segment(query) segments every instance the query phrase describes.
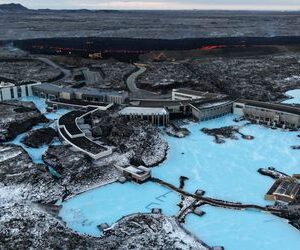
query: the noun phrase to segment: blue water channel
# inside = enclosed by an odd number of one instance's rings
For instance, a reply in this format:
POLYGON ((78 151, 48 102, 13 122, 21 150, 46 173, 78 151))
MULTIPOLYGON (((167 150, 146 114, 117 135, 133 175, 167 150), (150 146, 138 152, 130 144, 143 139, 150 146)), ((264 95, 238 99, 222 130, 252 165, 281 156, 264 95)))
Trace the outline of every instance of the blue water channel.
MULTIPOLYGON (((242 133, 256 136, 252 141, 243 140, 238 134, 239 140, 226 140, 226 144, 216 144, 211 136, 206 135, 199 130, 204 127, 213 128, 231 125, 243 125, 243 122, 237 123, 233 122, 235 115, 229 115, 218 119, 199 123, 192 123, 186 126, 192 133, 187 138, 179 139, 163 135, 170 147, 166 161, 152 170, 152 175, 178 186, 180 175, 186 176, 190 179, 186 183, 185 190, 192 192, 199 188, 205 190, 207 196, 233 201, 262 205, 271 204, 264 200, 264 195, 273 183, 273 179, 261 175, 257 172, 258 168, 272 166, 289 174, 300 173, 300 152, 289 147, 300 144, 299 132, 289 132, 278 129, 274 130, 258 125, 252 125, 241 128, 242 133)), ((156 184, 149 182, 141 185, 130 183, 121 184, 117 183, 94 189, 76 196, 62 204, 60 215, 70 228, 80 233, 96 236, 100 234, 96 226, 104 222, 112 224, 126 215, 139 212, 150 212, 152 208, 162 208, 164 214, 171 216, 176 215, 178 211, 177 203, 181 200, 177 194, 156 184)), ((194 215, 187 216, 186 223, 182 225, 209 245, 221 245, 230 250, 242 249, 247 250, 259 249, 264 250, 299 249, 300 243, 300 233, 285 221, 270 214, 252 211, 237 211, 204 206, 205 215, 201 218, 194 215)), ((37 151, 32 154, 41 154, 37 151)))
MULTIPOLYGON (((47 112, 46 107, 47 109, 47 105, 45 101, 45 100, 40 98, 31 96, 32 97, 25 97, 20 99, 21 101, 32 102, 33 102, 40 111, 41 113, 45 115, 45 117, 49 119, 49 123, 45 124, 39 124, 33 127, 32 130, 49 127, 51 127, 55 128, 56 124, 56 120, 61 116, 67 112, 71 111, 70 110, 64 109, 60 109, 54 112, 47 112)), ((40 164, 44 163, 42 159, 43 154, 47 151, 49 145, 44 145, 38 148, 32 148, 25 145, 22 142, 27 133, 27 132, 19 135, 13 140, 9 142, 22 147, 26 150, 29 155, 34 163, 39 164, 40 164)), ((58 140, 54 141, 53 141, 51 145, 59 145, 62 143, 58 140)))

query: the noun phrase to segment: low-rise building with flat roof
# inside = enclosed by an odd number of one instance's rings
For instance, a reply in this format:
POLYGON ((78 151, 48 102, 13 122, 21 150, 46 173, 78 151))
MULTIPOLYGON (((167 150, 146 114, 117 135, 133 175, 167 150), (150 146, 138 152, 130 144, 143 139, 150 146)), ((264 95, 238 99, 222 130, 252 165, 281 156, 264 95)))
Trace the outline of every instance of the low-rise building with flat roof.
POLYGON ((142 183, 151 178, 151 172, 149 168, 142 166, 137 166, 139 167, 133 166, 128 166, 122 167, 115 165, 116 168, 127 178, 131 179, 136 182, 138 183, 142 183))
POLYGON ((278 201, 289 203, 296 199, 299 196, 300 192, 300 185, 297 179, 290 177, 284 177, 276 180, 275 182, 265 196, 266 201, 267 200, 278 201))
POLYGON ((186 89, 180 88, 182 89, 173 89, 172 94, 172 100, 195 100, 214 99, 214 100, 226 98, 227 96, 228 95, 214 93, 198 91, 194 90, 186 89))
POLYGON ((162 107, 139 107, 133 106, 131 107, 126 107, 120 111, 119 110, 119 115, 124 116, 130 119, 134 118, 138 118, 150 121, 153 125, 158 125, 156 126, 163 125, 167 125, 169 122, 169 111, 162 107))
POLYGON ((33 87, 33 94, 42 98, 53 100, 63 99, 66 100, 81 100, 91 102, 114 103, 119 104, 123 104, 128 97, 128 93, 126 91, 104 90, 97 89, 93 88, 85 88, 79 89, 61 86, 54 84, 46 83, 33 87))
POLYGON ((300 108, 295 106, 284 104, 272 103, 257 101, 241 99, 234 102, 233 107, 233 113, 242 116, 250 120, 256 121, 258 123, 264 123, 273 126, 277 126, 289 128, 300 128, 300 108))
POLYGON ((15 86, 14 84, 8 83, 10 84, 4 83, 0 85, 0 101, 12 100, 24 97, 32 96, 33 94, 33 88, 36 86, 41 85, 41 83, 36 83, 26 84, 15 86))
POLYGON ((226 100, 214 101, 196 101, 191 103, 190 105, 192 109, 192 113, 194 117, 198 119, 199 121, 203 121, 212 119, 217 118, 223 116, 232 112, 232 109, 233 101, 224 99, 226 100))

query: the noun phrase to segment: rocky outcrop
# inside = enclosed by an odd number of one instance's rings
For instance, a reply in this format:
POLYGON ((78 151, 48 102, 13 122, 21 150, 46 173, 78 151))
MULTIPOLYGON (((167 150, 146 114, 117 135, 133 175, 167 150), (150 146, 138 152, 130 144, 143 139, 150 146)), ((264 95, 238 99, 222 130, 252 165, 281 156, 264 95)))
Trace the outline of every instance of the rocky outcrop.
POLYGON ((237 139, 239 138, 235 135, 237 134, 241 135, 242 138, 246 140, 252 140, 255 138, 251 135, 246 135, 240 132, 240 128, 242 127, 236 126, 227 126, 225 127, 216 128, 212 129, 206 128, 202 128, 201 131, 206 134, 214 137, 215 139, 214 141, 219 144, 225 143, 225 139, 239 140, 237 139))
POLYGON ((82 235, 79 235, 73 232, 69 229, 56 217, 49 213, 40 206, 38 204, 18 199, 18 197, 13 197, 8 193, 12 191, 7 189, 6 190, 0 189, 1 191, 0 199, 1 203, 0 220, 1 225, 0 229, 1 249, 83 249, 101 249, 100 238, 94 238, 82 235))
POLYGON ((22 196, 28 200, 33 202, 50 203, 54 202, 62 198, 66 198, 71 195, 74 195, 96 186, 100 186, 117 180, 120 175, 115 168, 110 165, 104 165, 100 167, 96 165, 86 156, 83 153, 71 151, 67 146, 51 146, 44 156, 45 162, 54 168, 60 175, 60 177, 55 177, 48 171, 48 167, 43 164, 34 164, 25 150, 21 147, 13 145, 0 145, 0 184, 9 187, 22 187, 22 196))
POLYGON ((64 186, 65 190, 69 195, 73 195, 84 191, 88 189, 96 186, 100 186, 104 184, 114 182, 120 177, 120 173, 110 164, 105 164, 100 167, 96 164, 86 155, 80 152, 76 152, 72 151, 70 147, 62 145, 55 146, 50 146, 48 150, 43 157, 44 162, 54 168, 61 176, 59 183, 64 186))
POLYGON ((267 168, 262 168, 258 169, 258 173, 262 174, 263 175, 268 176, 274 179, 278 179, 286 177, 288 177, 290 176, 286 174, 277 170, 273 167, 269 167, 267 168))
POLYGON ((204 250, 210 248, 191 235, 181 227, 174 217, 169 217, 159 214, 135 214, 130 216, 125 217, 116 223, 110 230, 106 231, 105 235, 102 239, 102 243, 107 247, 103 249, 193 249, 204 250))
POLYGON ((187 128, 183 128, 175 126, 175 125, 172 124, 167 127, 166 128, 165 130, 168 135, 179 138, 183 138, 189 135, 190 133, 190 132, 187 128))
POLYGON ((48 145, 52 142, 55 137, 58 137, 57 131, 52 128, 48 127, 49 128, 43 128, 31 131, 26 135, 23 141, 23 142, 26 146, 34 148, 38 148, 42 146, 43 145, 48 145))
POLYGON ((7 144, 8 145, 0 145, 0 185, 2 185, 16 189, 21 188, 22 192, 21 196, 25 199, 34 202, 42 202, 46 203, 55 201, 59 199, 62 195, 64 190, 62 185, 53 178, 51 174, 47 171, 47 167, 45 165, 41 164, 38 165, 33 163, 25 150, 21 147, 7 144))
POLYGON ((29 130, 34 126, 40 123, 45 123, 49 120, 43 115, 40 112, 33 103, 17 101, 8 101, 0 103, 0 118, 1 116, 0 125, 0 142, 6 142, 14 139, 16 136, 29 130))
POLYGON ((149 167, 157 165, 165 159, 168 147, 167 143, 160 137, 159 130, 153 126, 147 121, 136 119, 127 120, 126 118, 108 114, 103 112, 97 112, 93 114, 91 123, 94 137, 99 137, 109 145, 116 147, 118 152, 124 154, 131 152, 129 161, 133 157, 135 162, 138 159, 149 167))

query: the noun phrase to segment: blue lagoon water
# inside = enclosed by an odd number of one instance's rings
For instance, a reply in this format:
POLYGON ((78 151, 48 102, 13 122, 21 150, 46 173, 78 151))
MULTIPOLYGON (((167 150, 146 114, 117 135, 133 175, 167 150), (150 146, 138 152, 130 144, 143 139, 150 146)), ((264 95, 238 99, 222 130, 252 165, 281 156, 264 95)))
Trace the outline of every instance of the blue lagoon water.
MULTIPOLYGON (((45 127, 54 127, 56 126, 55 121, 56 120, 61 116, 67 112, 69 112, 69 110, 65 109, 60 109, 54 112, 49 113, 46 111, 47 105, 44 99, 38 98, 40 97, 28 96, 30 97, 26 97, 20 98, 21 101, 32 102, 33 102, 40 111, 43 114, 51 121, 47 124, 39 124, 33 127, 32 130, 39 129, 45 127)), ((17 136, 14 140, 9 142, 22 147, 25 149, 33 161, 33 162, 37 164, 41 164, 44 163, 42 159, 42 155, 47 151, 48 147, 48 145, 44 145, 38 148, 32 148, 28 147, 22 143, 22 141, 26 135, 28 133, 27 132, 17 136)), ((55 141, 50 145, 57 145, 61 144, 59 140, 55 141)))
MULTIPOLYGON (((191 135, 182 139, 175 138, 164 135, 170 147, 166 161, 151 171, 154 176, 179 186, 179 176, 186 176, 190 179, 186 183, 185 189, 192 192, 199 188, 205 190, 207 196, 239 202, 264 205, 269 204, 264 199, 264 195, 273 183, 272 179, 256 173, 259 168, 273 166, 282 171, 291 174, 300 172, 300 162, 299 151, 290 149, 290 146, 299 144, 300 140, 296 132, 290 132, 269 129, 258 125, 252 125, 242 128, 241 132, 255 136, 253 141, 242 140, 239 136, 239 140, 226 140, 226 144, 217 144, 213 142, 213 137, 206 135, 199 130, 204 127, 213 128, 238 124, 232 121, 235 116, 229 115, 221 118, 200 123, 193 123, 185 127, 191 131, 191 135)), ((63 207, 60 214, 70 228, 79 232, 94 235, 99 235, 96 225, 107 222, 111 224, 126 215, 137 212, 149 212, 152 207, 161 207, 165 215, 176 215, 178 211, 177 204, 179 200, 178 195, 154 183, 148 183, 141 185, 127 183, 125 184, 111 184, 79 195, 63 203, 63 207)), ((282 249, 283 241, 285 245, 284 249, 298 249, 300 245, 300 233, 281 219, 265 213, 250 211, 240 211, 221 209, 205 206, 206 215, 200 218, 190 214, 184 226, 193 233, 210 245, 224 245, 226 249, 252 249, 282 249)))
POLYGON ((292 97, 292 98, 285 101, 282 103, 293 104, 297 104, 295 103, 299 104, 300 102, 300 89, 296 89, 296 90, 287 91, 285 94, 292 97))

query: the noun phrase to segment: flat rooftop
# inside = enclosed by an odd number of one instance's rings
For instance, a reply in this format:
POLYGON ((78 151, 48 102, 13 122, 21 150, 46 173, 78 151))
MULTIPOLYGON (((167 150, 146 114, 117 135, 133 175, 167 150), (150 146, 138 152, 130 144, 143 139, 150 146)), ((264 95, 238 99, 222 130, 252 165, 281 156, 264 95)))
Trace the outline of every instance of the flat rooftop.
POLYGON ((119 112, 119 114, 124 115, 136 114, 137 115, 154 115, 152 114, 159 115, 167 115, 168 113, 168 111, 164 108, 146 107, 127 107, 123 109, 119 112))
POLYGON ((66 130, 72 135, 76 135, 84 133, 79 129, 79 128, 76 123, 76 118, 83 116, 86 112, 87 111, 79 110, 75 110, 77 111, 72 111, 62 116, 59 120, 59 126, 65 126, 66 130))
POLYGON ((209 101, 192 102, 191 105, 200 110, 209 109, 215 107, 221 106, 232 103, 234 101, 229 100, 225 100, 221 101, 217 100, 215 101, 207 100, 209 101))
POLYGON ((155 100, 149 99, 142 100, 136 99, 138 100, 132 100, 131 103, 132 104, 135 106, 148 107, 164 107, 181 106, 187 105, 192 101, 188 100, 165 100, 153 99, 155 100))
POLYGON ((73 138, 69 137, 69 136, 64 128, 60 128, 60 130, 64 137, 70 142, 76 146, 87 152, 92 153, 90 154, 96 155, 107 150, 107 148, 100 145, 90 140, 84 136, 76 138, 73 138))
POLYGON ((43 91, 47 92, 48 91, 60 93, 62 92, 67 93, 73 94, 78 93, 83 94, 81 95, 96 96, 94 97, 100 96, 113 95, 118 96, 123 95, 123 92, 111 90, 102 89, 90 88, 83 88, 77 89, 69 87, 60 86, 55 84, 48 83, 44 83, 33 87, 36 90, 43 91))
POLYGON ((228 96, 223 94, 217 93, 205 92, 199 91, 188 89, 181 88, 179 89, 173 89, 173 92, 189 95, 191 95, 199 97, 200 99, 205 98, 214 98, 218 99, 227 97, 228 96))
POLYGON ((56 99, 58 100, 54 100, 48 101, 52 103, 57 103, 70 105, 87 106, 94 106, 105 107, 109 105, 107 103, 99 102, 88 101, 76 99, 66 100, 68 99, 56 99))

